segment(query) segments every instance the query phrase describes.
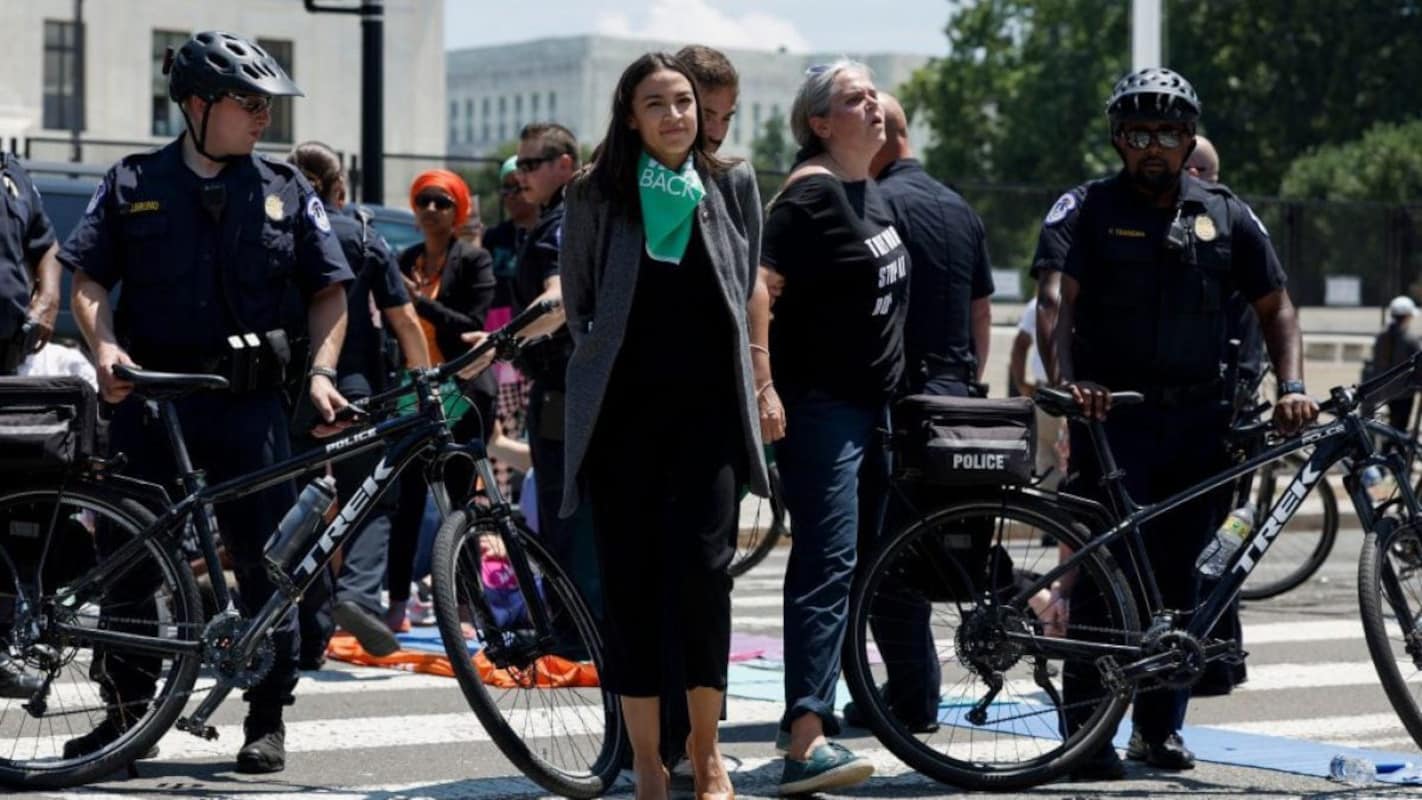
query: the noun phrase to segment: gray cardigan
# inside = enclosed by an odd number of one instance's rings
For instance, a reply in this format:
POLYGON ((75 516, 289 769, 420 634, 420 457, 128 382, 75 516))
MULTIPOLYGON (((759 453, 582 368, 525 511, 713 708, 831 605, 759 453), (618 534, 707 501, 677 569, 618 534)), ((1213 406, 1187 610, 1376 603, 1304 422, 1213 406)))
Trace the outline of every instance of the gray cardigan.
MULTIPOLYGON (((598 419, 600 407, 619 352, 634 297, 644 242, 642 226, 612 212, 609 204, 585 173, 569 185, 559 270, 567 323, 576 347, 567 367, 565 446, 566 461, 562 516, 570 516, 580 503, 581 470, 598 419)), ((699 210, 701 231, 736 332, 733 355, 740 376, 736 390, 752 491, 766 497, 769 493, 748 344, 747 303, 753 291, 760 253, 762 211, 754 171, 742 161, 714 180, 702 177, 707 191, 699 210)))

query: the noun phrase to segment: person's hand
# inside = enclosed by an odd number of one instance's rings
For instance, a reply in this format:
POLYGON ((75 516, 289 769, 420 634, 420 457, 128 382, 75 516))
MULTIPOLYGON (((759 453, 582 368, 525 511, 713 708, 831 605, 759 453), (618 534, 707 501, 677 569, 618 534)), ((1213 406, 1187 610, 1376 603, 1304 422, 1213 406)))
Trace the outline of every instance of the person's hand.
MULTIPOLYGON (((494 348, 490 348, 488 351, 459 371, 458 376, 463 379, 471 379, 489 367, 495 359, 496 353, 494 348)), ((488 339, 490 333, 481 331, 474 331, 461 334, 461 340, 470 345, 471 349, 478 346, 488 339)))
POLYGON ((316 374, 310 378, 309 396, 321 422, 312 428, 312 435, 319 438, 332 436, 351 426, 353 421, 335 422, 335 412, 349 404, 326 375, 316 374))
POLYGON ((1055 582, 1050 589, 1044 588, 1028 600, 1029 606, 1043 626, 1043 633, 1050 637, 1064 637, 1070 618, 1070 601, 1068 596, 1062 594, 1060 584, 1055 582))
POLYGON ((769 385, 758 396, 758 403, 762 436, 764 444, 769 444, 779 440, 785 436, 787 422, 784 407, 773 385, 769 385))
POLYGON ((1315 420, 1319 413, 1319 406, 1313 399, 1303 394, 1294 393, 1283 396, 1274 407, 1273 418, 1276 427, 1283 435, 1289 435, 1315 420))
POLYGON ((785 288, 785 277, 777 271, 761 267, 760 270, 760 275, 767 289, 772 307, 785 288))
POLYGON ((407 292, 412 298, 418 294, 418 284, 409 276, 402 273, 401 278, 407 292))
POLYGON ((1021 395, 1028 398, 1032 398, 1035 396, 1038 387, 1036 383, 1024 381, 1017 386, 1021 395))
POLYGON ((28 317, 38 327, 39 333, 32 352, 37 352, 45 346, 51 339, 53 334, 60 303, 57 292, 46 291, 37 293, 32 299, 27 312, 28 317))
POLYGON ((97 374, 102 396, 105 401, 112 404, 120 403, 132 392, 134 385, 130 382, 118 379, 113 373, 113 366, 120 365, 139 367, 124 350, 116 345, 101 345, 97 352, 98 369, 97 374))
POLYGON ((1092 418, 1104 421, 1110 408, 1110 392, 1104 387, 1092 382, 1082 381, 1064 384, 1063 388, 1071 393, 1075 401, 1088 419, 1092 418))

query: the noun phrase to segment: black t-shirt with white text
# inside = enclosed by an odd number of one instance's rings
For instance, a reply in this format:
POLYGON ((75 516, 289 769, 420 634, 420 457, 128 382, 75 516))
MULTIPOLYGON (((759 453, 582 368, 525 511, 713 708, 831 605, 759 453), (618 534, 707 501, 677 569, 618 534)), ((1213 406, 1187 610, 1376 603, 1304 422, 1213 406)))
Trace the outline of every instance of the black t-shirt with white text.
POLYGON ((877 405, 886 401, 902 377, 903 366, 903 329, 907 310, 909 257, 896 229, 889 209, 874 181, 843 182, 829 175, 812 175, 791 183, 773 203, 765 229, 761 262, 785 277, 785 288, 775 304, 770 334, 773 372, 779 394, 788 401, 816 389, 843 400, 877 405))

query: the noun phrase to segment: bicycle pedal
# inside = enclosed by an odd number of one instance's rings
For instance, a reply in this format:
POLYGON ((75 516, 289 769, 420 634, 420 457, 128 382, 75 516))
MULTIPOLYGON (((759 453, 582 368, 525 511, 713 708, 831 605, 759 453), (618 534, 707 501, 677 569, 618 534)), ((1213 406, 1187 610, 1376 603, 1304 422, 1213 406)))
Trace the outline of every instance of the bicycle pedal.
POLYGON ((195 723, 189 718, 185 717, 178 720, 175 727, 179 730, 209 741, 214 741, 219 738, 219 734, 216 728, 211 725, 195 723))

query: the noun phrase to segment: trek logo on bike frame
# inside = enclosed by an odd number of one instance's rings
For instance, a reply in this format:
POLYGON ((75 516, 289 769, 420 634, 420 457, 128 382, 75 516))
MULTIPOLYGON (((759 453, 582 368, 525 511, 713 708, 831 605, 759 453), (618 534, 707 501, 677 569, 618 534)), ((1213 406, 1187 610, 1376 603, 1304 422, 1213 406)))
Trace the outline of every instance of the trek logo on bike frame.
POLYGON ((1273 541, 1323 474, 1324 470, 1316 468, 1308 461, 1277 502, 1259 535, 1245 550, 1235 568, 1247 575, 1267 550, 1273 541))
POLYGON ((298 573, 295 577, 298 584, 307 575, 314 573, 321 562, 321 557, 332 551, 337 544, 344 539, 347 530, 356 518, 362 514, 365 508, 381 491, 386 479, 395 471, 395 467, 387 465, 383 457, 372 473, 361 485, 336 518, 323 533, 312 550, 301 563, 298 573))

